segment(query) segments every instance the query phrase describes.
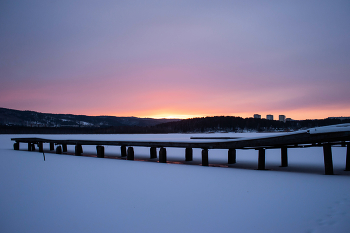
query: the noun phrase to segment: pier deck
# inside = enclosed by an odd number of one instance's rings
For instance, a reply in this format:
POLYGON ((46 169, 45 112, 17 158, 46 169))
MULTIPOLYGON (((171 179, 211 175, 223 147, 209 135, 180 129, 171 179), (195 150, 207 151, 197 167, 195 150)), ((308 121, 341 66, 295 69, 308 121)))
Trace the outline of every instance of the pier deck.
POLYGON ((272 134, 270 136, 250 138, 208 137, 200 137, 194 138, 190 142, 176 141, 122 141, 82 140, 61 140, 30 137, 32 138, 12 138, 11 140, 15 141, 14 149, 18 151, 20 143, 28 143, 28 151, 35 150, 35 144, 39 147, 39 151, 43 153, 43 143, 50 143, 50 150, 54 150, 56 144, 56 153, 60 154, 67 151, 67 145, 75 145, 75 155, 79 155, 83 154, 82 145, 96 145, 97 157, 104 157, 104 146, 121 146, 121 157, 126 156, 128 160, 134 160, 134 146, 143 147, 150 147, 150 158, 157 158, 156 148, 160 148, 159 155, 159 162, 166 162, 166 147, 173 147, 186 148, 186 161, 192 161, 192 148, 202 148, 202 165, 206 166, 209 164, 208 153, 209 149, 228 149, 228 164, 236 163, 236 149, 255 149, 259 151, 258 164, 258 170, 265 170, 265 150, 273 148, 281 148, 281 167, 288 167, 287 148, 297 148, 319 146, 323 146, 324 154, 325 174, 329 175, 333 174, 333 170, 331 146, 336 145, 347 146, 347 153, 345 170, 350 171, 350 124, 343 124, 334 126, 320 127, 296 132, 272 134))

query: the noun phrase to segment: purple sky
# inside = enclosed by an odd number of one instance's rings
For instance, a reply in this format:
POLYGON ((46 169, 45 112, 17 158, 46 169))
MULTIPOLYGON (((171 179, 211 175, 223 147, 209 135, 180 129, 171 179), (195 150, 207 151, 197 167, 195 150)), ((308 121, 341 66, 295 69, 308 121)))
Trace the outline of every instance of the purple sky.
POLYGON ((283 114, 294 119, 321 118, 332 116, 350 116, 350 1, 327 0, 301 1, 138 1, 38 1, 12 0, 0 2, 0 107, 58 113, 151 117, 185 117, 222 115, 251 116, 255 113, 276 115, 283 114))

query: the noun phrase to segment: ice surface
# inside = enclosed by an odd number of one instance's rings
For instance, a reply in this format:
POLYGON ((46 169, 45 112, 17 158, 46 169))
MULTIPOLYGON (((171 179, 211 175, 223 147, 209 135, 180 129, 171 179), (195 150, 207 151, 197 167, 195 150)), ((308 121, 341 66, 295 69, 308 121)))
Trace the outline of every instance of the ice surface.
MULTIPOLYGON (((20 144, 20 151, 14 151, 11 137, 35 137, 65 139, 124 140, 170 140, 188 140, 192 136, 209 136, 201 134, 169 134, 165 135, 0 135, 0 233, 21 232, 45 233, 66 232, 294 232, 348 232, 350 228, 350 172, 343 171, 345 166, 346 147, 332 147, 335 176, 324 176, 322 148, 301 148, 288 150, 289 168, 280 168, 280 149, 266 150, 266 171, 257 171, 257 150, 237 150, 237 164, 226 167, 205 167, 194 165, 162 164, 154 162, 129 161, 117 159, 105 159, 48 153, 49 145, 44 145, 46 162, 38 151, 28 152, 25 144, 20 144)), ((225 164, 227 160, 227 150, 209 150, 209 164, 225 164)), ((167 148, 168 161, 184 161, 184 149, 176 148, 167 148)), ((135 159, 149 158, 149 148, 135 147, 135 159)), ((119 146, 105 147, 107 155, 121 156, 119 146)), ((201 149, 193 149, 194 164, 201 161, 201 149)), ((215 134, 215 136, 225 136, 256 137, 258 134, 215 134)), ((84 154, 95 154, 96 150, 94 146, 84 146, 84 154)), ((74 147, 68 145, 68 153, 74 153, 74 147)))

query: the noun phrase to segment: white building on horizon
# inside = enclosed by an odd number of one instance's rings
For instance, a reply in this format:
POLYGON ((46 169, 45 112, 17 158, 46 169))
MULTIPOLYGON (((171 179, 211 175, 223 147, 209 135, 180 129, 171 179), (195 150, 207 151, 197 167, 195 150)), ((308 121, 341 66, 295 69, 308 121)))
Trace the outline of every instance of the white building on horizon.
POLYGON ((279 115, 279 121, 285 122, 286 120, 286 116, 284 115, 279 115))
POLYGON ((254 114, 254 118, 257 119, 261 119, 261 115, 257 114, 254 114))
POLYGON ((269 120, 273 120, 273 115, 268 114, 267 116, 266 114, 266 119, 269 120))

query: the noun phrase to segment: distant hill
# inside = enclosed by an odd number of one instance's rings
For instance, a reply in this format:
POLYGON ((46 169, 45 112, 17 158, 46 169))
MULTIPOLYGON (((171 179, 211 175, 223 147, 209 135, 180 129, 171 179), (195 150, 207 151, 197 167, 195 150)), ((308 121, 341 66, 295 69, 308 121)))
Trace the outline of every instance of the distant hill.
POLYGON ((129 134, 136 133, 197 133, 220 132, 250 132, 248 131, 261 132, 290 131, 315 127, 345 123, 350 123, 350 117, 333 117, 325 119, 307 120, 291 120, 284 122, 273 120, 224 116, 202 117, 181 120, 179 119, 158 119, 130 117, 100 116, 92 116, 65 114, 60 114, 42 113, 31 111, 22 111, 4 108, 0 108, 0 134, 116 134, 125 133, 129 134))
POLYGON ((23 111, 4 108, 0 108, 0 125, 5 126, 13 126, 36 127, 110 127, 135 126, 140 127, 153 126, 162 123, 172 122, 175 121, 179 121, 179 119, 159 119, 147 118, 127 117, 105 116, 88 116, 84 115, 62 114, 43 113, 32 111, 23 111))

